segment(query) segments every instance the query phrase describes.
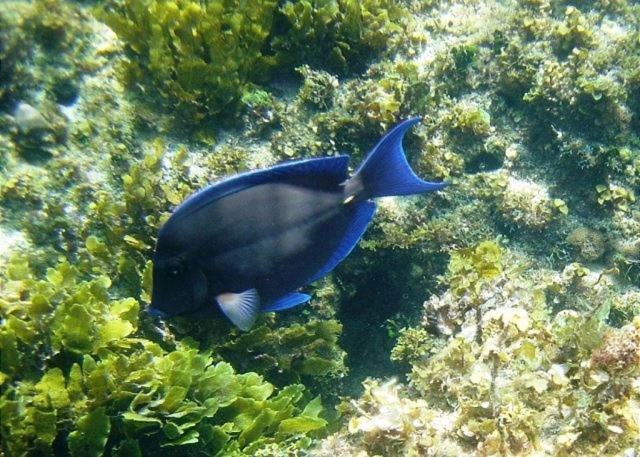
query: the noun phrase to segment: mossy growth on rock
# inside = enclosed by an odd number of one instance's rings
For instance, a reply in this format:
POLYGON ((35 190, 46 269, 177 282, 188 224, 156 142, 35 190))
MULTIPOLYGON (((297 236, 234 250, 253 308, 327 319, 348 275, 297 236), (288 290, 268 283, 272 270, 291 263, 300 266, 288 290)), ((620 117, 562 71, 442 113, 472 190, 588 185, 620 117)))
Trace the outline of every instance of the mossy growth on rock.
POLYGON ((238 113, 244 96, 253 90, 253 84, 265 84, 271 80, 272 70, 291 71, 298 65, 308 64, 342 72, 355 68, 362 68, 367 59, 379 52, 398 44, 398 38, 405 32, 403 25, 410 15, 396 0, 374 0, 363 2, 339 0, 288 2, 281 5, 273 0, 253 0, 248 2, 215 0, 109 0, 100 15, 124 42, 131 57, 126 64, 126 79, 133 83, 150 81, 168 103, 177 103, 183 115, 190 115, 189 122, 213 118, 226 119, 238 113))
POLYGON ((593 262, 598 260, 602 257, 606 250, 606 240, 601 232, 585 227, 577 227, 568 234, 566 241, 580 260, 588 262, 593 262))
POLYGON ((284 62, 305 63, 335 71, 361 69, 375 53, 398 46, 398 39, 406 37, 406 29, 410 17, 406 9, 396 0, 305 0, 301 1, 287 1, 280 9, 286 25, 286 32, 274 38, 273 47, 281 56, 284 62))
POLYGON ((128 64, 129 77, 134 81, 141 76, 149 79, 165 98, 178 104, 183 111, 192 115, 189 122, 211 115, 234 112, 244 92, 251 83, 265 78, 270 67, 275 64, 274 58, 264 54, 262 50, 270 33, 277 2, 272 0, 255 0, 248 2, 212 0, 208 1, 188 0, 131 0, 121 1, 115 0, 108 3, 102 16, 107 23, 125 43, 133 57, 128 64))
POLYGON ((0 70, 0 108, 7 108, 26 98, 33 103, 31 91, 35 88, 44 90, 49 98, 65 106, 76 98, 79 75, 95 68, 95 60, 86 53, 88 47, 86 41, 88 35, 85 25, 87 18, 86 13, 73 3, 53 0, 37 0, 32 2, 10 2, 0 12, 0 58, 4 64, 0 70))
MULTIPOLYGON (((386 382, 366 380, 364 393, 359 400, 344 402, 340 407, 349 420, 348 425, 319 443, 311 453, 316 456, 432 455, 496 455, 631 455, 640 443, 639 394, 637 380, 640 369, 640 318, 630 316, 617 327, 611 325, 611 311, 622 293, 608 276, 595 274, 579 264, 569 265, 562 274, 536 267, 530 261, 491 242, 486 242, 452 256, 447 277, 451 288, 456 275, 464 274, 458 264, 468 262, 469 289, 475 297, 474 306, 461 311, 461 296, 449 289, 425 302, 424 325, 404 330, 394 353, 397 357, 411 347, 411 354, 423 356, 406 358, 412 365, 409 389, 394 380, 386 382), (441 330, 453 321, 460 325, 435 336, 435 320, 440 321, 436 327, 441 330), (439 341, 438 349, 433 351, 434 340, 439 341), (563 303, 564 310, 553 309, 563 303), (573 306, 583 307, 580 313, 573 306)), ((638 293, 637 288, 628 288, 627 297, 638 293)))

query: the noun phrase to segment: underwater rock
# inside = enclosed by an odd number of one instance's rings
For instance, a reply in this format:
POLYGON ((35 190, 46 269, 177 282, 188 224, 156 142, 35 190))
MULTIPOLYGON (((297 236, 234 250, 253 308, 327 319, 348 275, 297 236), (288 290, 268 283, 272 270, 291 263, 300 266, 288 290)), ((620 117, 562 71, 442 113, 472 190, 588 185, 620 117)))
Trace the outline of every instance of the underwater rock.
POLYGON ((43 111, 25 102, 20 102, 14 112, 13 118, 16 128, 13 134, 16 148, 22 158, 29 162, 38 163, 52 158, 60 153, 58 146, 66 141, 68 119, 60 111, 59 106, 49 103, 43 103, 43 111))
POLYGON ((501 214, 506 222, 513 224, 520 228, 532 230, 541 230, 548 226, 553 218, 553 205, 547 189, 541 185, 531 181, 509 178, 501 200, 498 207, 501 214))
POLYGON ((571 246, 580 260, 591 262, 599 260, 605 252, 606 248, 605 238, 600 232, 584 227, 579 227, 570 232, 566 239, 567 243, 571 246))
POLYGON ((26 134, 47 129, 51 126, 44 117, 36 108, 29 104, 21 101, 17 106, 14 112, 14 120, 20 132, 26 134))

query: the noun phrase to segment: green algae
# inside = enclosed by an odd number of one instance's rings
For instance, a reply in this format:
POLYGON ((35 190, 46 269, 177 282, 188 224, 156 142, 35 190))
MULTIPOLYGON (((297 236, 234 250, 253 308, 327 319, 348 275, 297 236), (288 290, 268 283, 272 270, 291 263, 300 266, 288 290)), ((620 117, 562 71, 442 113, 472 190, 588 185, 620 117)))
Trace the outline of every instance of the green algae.
POLYGON ((160 1, 155 2, 131 1, 111 2, 103 15, 106 22, 125 42, 128 49, 138 59, 130 61, 127 71, 132 79, 145 74, 163 96, 177 102, 179 107, 196 119, 233 110, 250 83, 263 76, 274 63, 274 59, 261 51, 271 30, 274 10, 278 4, 274 1, 233 2, 213 1, 160 1))
POLYGON ((363 2, 330 0, 318 2, 287 2, 281 5, 271 0, 240 2, 181 0, 162 0, 151 2, 136 0, 115 0, 107 3, 100 16, 123 40, 132 58, 126 62, 125 79, 136 84, 141 79, 150 81, 168 103, 176 103, 178 109, 193 120, 200 121, 215 117, 222 119, 237 114, 256 84, 264 84, 270 81, 271 72, 278 66, 292 69, 301 64, 330 64, 331 68, 343 71, 359 66, 375 54, 392 47, 403 34, 402 22, 408 20, 408 13, 396 0, 363 2))
POLYGON ((2 285, 3 290, 9 288, 16 294, 3 299, 2 309, 5 319, 1 331, 3 393, 0 402, 2 417, 2 436, 12 454, 30 453, 35 451, 50 452, 57 437, 68 435, 67 445, 71 455, 97 455, 126 448, 171 455, 171 447, 186 446, 189 452, 205 451, 213 455, 236 451, 241 455, 253 455, 251 449, 323 428, 327 423, 317 415, 323 410, 319 398, 314 399, 301 409, 304 390, 303 385, 290 385, 278 391, 260 375, 251 372, 239 374, 226 362, 214 362, 210 351, 200 351, 186 339, 169 352, 153 341, 137 336, 139 305, 133 297, 109 300, 110 279, 102 277, 89 281, 78 281, 78 271, 65 262, 47 271, 46 279, 36 280, 24 258, 14 258, 2 285))
POLYGON ((329 0, 311 1, 306 0, 298 2, 287 2, 279 9, 288 24, 287 32, 274 38, 273 46, 285 62, 290 61, 323 67, 336 71, 344 71, 360 67, 377 52, 386 50, 406 36, 403 28, 409 20, 409 15, 399 2, 391 0, 371 0, 360 2, 349 0, 329 0))

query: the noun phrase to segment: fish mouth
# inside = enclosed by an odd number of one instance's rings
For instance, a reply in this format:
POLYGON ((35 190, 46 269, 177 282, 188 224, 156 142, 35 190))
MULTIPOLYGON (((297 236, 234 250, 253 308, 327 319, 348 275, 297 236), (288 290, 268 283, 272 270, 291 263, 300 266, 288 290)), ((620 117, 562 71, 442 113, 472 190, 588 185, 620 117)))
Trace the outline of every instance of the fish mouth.
POLYGON ((169 317, 169 314, 159 309, 149 305, 148 310, 149 314, 154 317, 160 318, 164 318, 169 317))

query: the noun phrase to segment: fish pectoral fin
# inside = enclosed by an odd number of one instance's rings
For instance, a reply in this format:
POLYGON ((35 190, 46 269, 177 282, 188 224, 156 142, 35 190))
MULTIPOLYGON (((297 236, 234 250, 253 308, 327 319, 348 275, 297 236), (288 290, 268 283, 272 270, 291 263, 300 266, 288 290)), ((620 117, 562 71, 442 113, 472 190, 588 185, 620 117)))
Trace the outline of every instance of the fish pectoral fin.
POLYGON ((270 303, 261 310, 264 312, 269 312, 280 311, 292 308, 308 301, 311 297, 307 294, 297 292, 293 292, 286 295, 270 303))
POLYGON ((239 293, 223 293, 216 296, 215 299, 223 313, 231 322, 243 331, 249 330, 254 323, 260 310, 260 301, 258 293, 256 289, 249 289, 239 293))

